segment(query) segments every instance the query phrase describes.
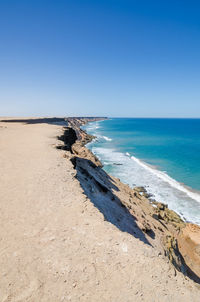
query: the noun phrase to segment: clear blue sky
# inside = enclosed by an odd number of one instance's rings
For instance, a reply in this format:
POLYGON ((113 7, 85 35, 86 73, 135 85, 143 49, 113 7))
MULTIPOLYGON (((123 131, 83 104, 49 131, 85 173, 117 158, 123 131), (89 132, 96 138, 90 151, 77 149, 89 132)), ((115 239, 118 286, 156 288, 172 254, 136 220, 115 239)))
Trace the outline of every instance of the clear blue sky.
POLYGON ((23 0, 0 0, 0 115, 18 116, 55 115, 89 115, 145 117, 200 117, 200 1, 181 1, 105 0, 62 0, 23 0))

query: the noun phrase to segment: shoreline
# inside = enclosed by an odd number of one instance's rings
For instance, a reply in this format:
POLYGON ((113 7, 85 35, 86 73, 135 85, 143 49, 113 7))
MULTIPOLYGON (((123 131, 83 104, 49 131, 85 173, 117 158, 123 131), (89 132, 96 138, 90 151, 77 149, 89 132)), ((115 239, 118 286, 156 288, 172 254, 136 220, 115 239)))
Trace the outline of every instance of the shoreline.
POLYGON ((141 170, 142 180, 140 184, 132 174, 133 181, 136 186, 144 186, 155 199, 161 202, 168 203, 170 208, 179 213, 180 216, 187 222, 188 222, 200 225, 200 218, 197 214, 195 218, 195 203, 197 211, 200 210, 200 191, 193 189, 185 184, 180 182, 168 174, 167 172, 148 163, 144 159, 144 161, 138 157, 128 154, 125 150, 121 151, 117 151, 117 148, 112 148, 111 144, 105 145, 103 138, 102 130, 99 134, 98 128, 96 132, 94 126, 94 130, 89 125, 88 129, 90 133, 98 133, 100 142, 98 147, 98 142, 93 144, 92 147, 88 146, 90 150, 94 148, 95 153, 101 158, 108 164, 112 165, 112 158, 111 153, 115 161, 120 163, 120 155, 121 157, 121 162, 123 162, 124 168, 118 171, 118 169, 113 169, 113 174, 117 177, 122 177, 122 181, 126 182, 132 187, 130 182, 126 178, 125 173, 125 169, 128 170, 128 165, 132 166, 141 170), (152 176, 152 181, 156 182, 159 185, 163 187, 163 194, 161 193, 162 191, 158 192, 154 183, 149 182, 146 175, 152 176), (178 202, 183 199, 183 204, 178 202), (166 201, 164 201, 164 195, 166 195, 166 201), (190 210, 190 204, 194 206, 190 210), (170 193, 168 198, 167 193, 170 193), (130 158, 133 162, 131 164, 130 158), (175 201, 173 202, 174 197, 175 197, 175 201), (110 155, 108 154, 110 149, 110 155), (185 202, 185 208, 183 205, 185 202), (187 213, 187 207, 189 210, 187 213))
MULTIPOLYGON (((168 209, 168 205, 156 201, 152 201, 150 197, 144 197, 149 195, 144 187, 137 188, 139 187, 132 188, 128 186, 124 184, 118 179, 120 184, 128 187, 131 192, 131 189, 139 200, 142 199, 146 201, 152 209, 153 212, 152 217, 158 221, 168 229, 169 233, 167 232, 164 236, 158 237, 164 250, 166 255, 175 267, 182 272, 190 277, 197 282, 200 283, 200 270, 198 267, 194 268, 197 259, 197 266, 200 264, 200 256, 198 256, 198 252, 194 251, 194 256, 191 252, 189 260, 186 253, 193 245, 193 249, 197 248, 198 250, 200 244, 200 240, 198 240, 196 246, 192 242, 192 240, 187 248, 185 248, 183 234, 185 234, 185 230, 194 228, 196 233, 197 231, 200 239, 200 227, 197 225, 189 222, 183 221, 179 215, 175 211, 168 209), (196 273, 190 269, 191 266, 196 272, 196 273)), ((90 135, 84 130, 79 128, 89 122, 86 119, 80 126, 80 122, 74 124, 68 123, 71 127, 76 129, 76 134, 80 130, 87 139, 83 138, 81 143, 87 150, 90 154, 89 158, 93 160, 94 156, 94 163, 101 168, 103 168, 102 164, 96 156, 88 149, 86 145, 91 142, 95 138, 90 135)), ((142 221, 143 226, 141 227, 146 234, 152 231, 152 226, 147 219, 142 221)), ((122 202, 131 213, 132 205, 128 204, 122 202)), ((109 177, 115 178, 104 171, 109 177)), ((76 150, 75 156, 79 156, 79 154, 76 150)), ((190 237, 190 233, 187 232, 187 237, 190 237)), ((191 234, 191 238, 194 236, 191 234)), ((139 223, 140 227, 142 225, 139 223)))

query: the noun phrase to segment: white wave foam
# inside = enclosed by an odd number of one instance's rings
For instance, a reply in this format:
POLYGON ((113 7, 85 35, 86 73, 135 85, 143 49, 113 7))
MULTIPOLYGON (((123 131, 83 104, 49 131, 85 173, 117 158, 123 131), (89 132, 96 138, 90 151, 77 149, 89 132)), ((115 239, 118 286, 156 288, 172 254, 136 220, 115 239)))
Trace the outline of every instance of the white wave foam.
POLYGON ((177 189, 185 193, 191 198, 199 202, 200 202, 200 195, 197 193, 193 193, 195 192, 190 191, 174 179, 172 178, 164 172, 158 170, 153 168, 149 165, 143 162, 137 158, 133 156, 131 156, 131 159, 138 163, 140 165, 144 168, 146 169, 158 177, 172 186, 177 189))
POLYGON ((104 136, 101 136, 107 141, 112 141, 112 139, 108 137, 104 136))
POLYGON ((191 191, 183 186, 164 172, 158 170, 135 157, 131 155, 131 157, 124 153, 116 151, 115 149, 104 148, 100 147, 96 144, 91 147, 92 151, 100 158, 103 164, 105 163, 104 168, 110 173, 114 176, 120 178, 122 182, 129 184, 131 187, 138 186, 144 186, 151 195, 159 202, 163 202, 168 204, 169 208, 179 213, 182 218, 188 221, 195 223, 200 224, 200 194, 191 191), (116 163, 121 164, 116 166, 116 163))
POLYGON ((108 141, 112 141, 112 139, 106 136, 98 135, 100 134, 95 134, 97 138, 97 140, 103 140, 108 141))
POLYGON ((97 121, 95 122, 90 122, 87 124, 81 127, 83 129, 84 129, 89 132, 93 132, 98 129, 102 127, 99 125, 99 122, 101 121, 97 121))

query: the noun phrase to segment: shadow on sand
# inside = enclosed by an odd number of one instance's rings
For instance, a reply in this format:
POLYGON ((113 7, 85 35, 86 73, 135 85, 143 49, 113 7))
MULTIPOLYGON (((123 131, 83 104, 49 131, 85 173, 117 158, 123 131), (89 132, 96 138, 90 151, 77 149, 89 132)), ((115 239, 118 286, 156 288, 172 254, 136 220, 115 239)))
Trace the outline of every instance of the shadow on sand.
POLYGON ((18 123, 33 124, 39 124, 43 123, 55 125, 61 125, 66 126, 67 122, 66 122, 65 118, 58 118, 55 117, 51 118, 39 118, 21 119, 4 119, 0 120, 0 122, 14 123, 18 123))
MULTIPOLYGON (((114 192, 119 190, 117 186, 114 183, 113 179, 102 169, 89 160, 82 158, 75 157, 71 160, 77 172, 77 179, 79 180, 80 184, 83 189, 85 194, 99 211, 104 215, 105 220, 111 223, 121 231, 126 232, 130 234, 139 239, 146 244, 151 245, 147 238, 146 238, 144 234, 136 224, 136 217, 130 214, 126 207, 122 203, 120 199, 116 196, 114 192)), ((156 234, 149 234, 150 236, 154 236, 156 234)))

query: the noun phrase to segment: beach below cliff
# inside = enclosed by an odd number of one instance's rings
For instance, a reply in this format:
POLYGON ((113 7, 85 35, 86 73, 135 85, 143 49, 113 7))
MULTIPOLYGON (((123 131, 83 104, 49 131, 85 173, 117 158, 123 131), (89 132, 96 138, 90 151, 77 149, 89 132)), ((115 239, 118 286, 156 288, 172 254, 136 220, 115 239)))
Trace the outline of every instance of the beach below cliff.
POLYGON ((78 127, 85 121, 71 119, 66 123, 64 119, 34 119, 15 122, 9 121, 0 122, 0 165, 1 169, 0 180, 1 185, 0 192, 1 205, 0 210, 0 232, 1 244, 0 249, 1 257, 0 302, 37 301, 95 301, 116 302, 147 301, 151 302, 180 301, 199 301, 200 295, 198 268, 193 260, 199 261, 197 248, 199 244, 198 233, 198 226, 187 224, 161 204, 151 206, 141 189, 134 190, 104 172, 99 161, 84 145, 91 139, 78 127), (192 230, 194 235, 194 241, 190 235, 192 230))

